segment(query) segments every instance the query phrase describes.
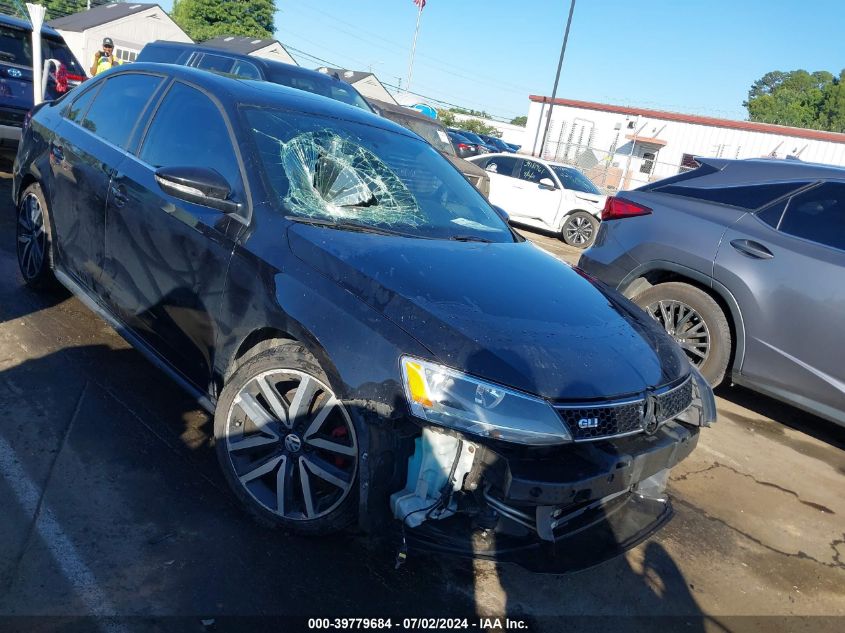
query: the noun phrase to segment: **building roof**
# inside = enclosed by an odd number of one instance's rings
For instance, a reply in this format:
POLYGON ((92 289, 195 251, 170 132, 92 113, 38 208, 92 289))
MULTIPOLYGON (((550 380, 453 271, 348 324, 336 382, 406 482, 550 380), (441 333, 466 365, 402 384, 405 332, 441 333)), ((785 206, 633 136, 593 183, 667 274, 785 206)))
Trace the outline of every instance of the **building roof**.
MULTIPOLYGON (((845 134, 801 128, 746 121, 741 121, 693 115, 635 107, 622 106, 568 99, 556 98, 553 103, 557 105, 637 116, 716 127, 772 134, 839 143, 845 143, 845 134)), ((529 95, 530 102, 550 103, 551 99, 545 96, 529 95)))
POLYGON ((91 9, 48 21, 48 25, 56 29, 79 32, 95 27, 159 6, 158 4, 147 3, 118 2, 110 4, 93 7, 91 9))
POLYGON ((205 46, 209 47, 241 54, 249 54, 278 42, 278 40, 272 39, 258 39, 251 37, 244 36, 224 35, 208 40, 202 43, 205 46))
POLYGON ((338 78, 348 83, 353 84, 370 76, 374 76, 372 72, 355 71, 337 68, 323 67, 316 69, 320 72, 333 76, 336 74, 338 78))

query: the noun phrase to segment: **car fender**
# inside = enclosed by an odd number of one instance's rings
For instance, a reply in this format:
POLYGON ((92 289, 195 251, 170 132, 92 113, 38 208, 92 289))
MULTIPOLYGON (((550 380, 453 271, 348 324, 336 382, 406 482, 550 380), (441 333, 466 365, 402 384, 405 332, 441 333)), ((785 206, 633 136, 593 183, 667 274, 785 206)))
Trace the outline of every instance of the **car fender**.
POLYGON ((674 262, 663 260, 654 260, 641 264, 629 272, 616 288, 629 299, 633 299, 633 293, 638 289, 635 281, 653 272, 670 272, 689 279, 707 287, 728 306, 735 331, 735 343, 732 369, 734 373, 740 373, 745 353, 745 326, 741 309, 732 292, 725 286, 708 275, 674 262))

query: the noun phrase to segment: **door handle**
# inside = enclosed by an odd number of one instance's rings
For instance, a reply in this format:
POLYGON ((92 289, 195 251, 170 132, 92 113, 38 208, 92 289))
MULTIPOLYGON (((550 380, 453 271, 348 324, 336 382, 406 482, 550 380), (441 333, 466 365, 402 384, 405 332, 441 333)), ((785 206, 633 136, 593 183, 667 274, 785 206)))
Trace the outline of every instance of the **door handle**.
POLYGON ((116 185, 112 184, 110 188, 110 192, 112 203, 119 208, 125 205, 129 198, 124 185, 116 185))
POLYGON ((731 246, 744 255, 756 259, 770 259, 774 257, 773 253, 764 245, 752 240, 742 239, 735 239, 730 242, 731 246))

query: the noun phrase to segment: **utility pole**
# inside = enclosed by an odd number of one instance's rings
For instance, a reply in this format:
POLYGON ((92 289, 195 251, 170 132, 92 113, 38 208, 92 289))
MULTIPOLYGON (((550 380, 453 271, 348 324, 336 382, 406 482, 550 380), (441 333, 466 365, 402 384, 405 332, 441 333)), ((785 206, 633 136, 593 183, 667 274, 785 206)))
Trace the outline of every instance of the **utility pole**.
POLYGON ((32 31, 31 35, 32 41, 33 77, 33 102, 35 106, 43 102, 42 75, 43 71, 41 31, 46 12, 46 8, 42 5, 27 3, 26 6, 32 26, 32 31))
MULTIPOLYGON (((535 134, 535 143, 532 154, 541 157, 548 133, 550 125, 553 107, 557 92, 562 65, 566 49, 575 6, 576 0, 571 0, 570 7, 563 40, 557 71, 546 121, 540 145, 539 151, 537 151, 536 143, 537 139, 535 134)), ((543 117, 544 103, 541 103, 541 108, 540 119, 538 123, 538 133, 543 121, 543 117)))

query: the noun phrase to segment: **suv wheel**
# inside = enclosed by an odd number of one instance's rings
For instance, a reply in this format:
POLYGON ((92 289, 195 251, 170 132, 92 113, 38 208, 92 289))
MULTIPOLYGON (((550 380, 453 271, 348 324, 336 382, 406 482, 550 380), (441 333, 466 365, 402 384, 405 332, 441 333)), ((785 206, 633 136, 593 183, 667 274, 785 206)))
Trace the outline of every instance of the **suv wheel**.
POLYGON ((47 206, 40 185, 33 183, 22 194, 17 210, 16 231, 17 257, 20 270, 26 284, 34 288, 46 288, 55 285, 55 278, 52 271, 52 253, 47 221, 47 206))
POLYGON ((590 213, 583 211, 576 211, 565 218, 561 232, 561 236, 564 242, 569 245, 577 248, 584 249, 593 244, 598 227, 598 220, 590 213))
POLYGON ((248 511, 265 524, 284 527, 297 534, 316 535, 339 531, 355 519, 356 496, 355 491, 359 451, 356 428, 346 407, 337 399, 317 362, 300 344, 291 342, 258 354, 236 369, 221 393, 214 420, 217 456, 229 484, 248 511))
POLYGON ((698 368, 711 385, 715 387, 722 382, 729 362, 732 342, 730 329, 724 312, 710 295, 689 284, 676 282, 668 282, 655 285, 634 298, 634 302, 660 323, 682 348, 692 364, 698 368))

